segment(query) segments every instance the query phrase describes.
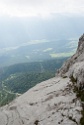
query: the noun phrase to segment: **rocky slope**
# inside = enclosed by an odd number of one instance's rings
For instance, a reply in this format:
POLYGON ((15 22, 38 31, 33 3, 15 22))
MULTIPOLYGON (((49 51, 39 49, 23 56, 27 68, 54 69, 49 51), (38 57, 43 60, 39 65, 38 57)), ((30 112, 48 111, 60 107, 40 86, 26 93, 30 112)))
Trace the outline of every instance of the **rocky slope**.
POLYGON ((74 87, 73 82, 71 79, 72 75, 77 82, 78 87, 82 85, 83 85, 84 71, 83 67, 84 63, 84 35, 79 39, 79 43, 78 48, 76 54, 71 57, 63 66, 58 72, 56 76, 56 77, 53 78, 43 82, 37 85, 21 96, 9 104, 5 106, 0 108, 0 125, 60 125, 58 124, 65 125, 80 125, 80 120, 82 116, 81 113, 82 108, 80 98, 79 100, 76 96, 76 93, 74 93, 74 87))
POLYGON ((77 82, 78 87, 80 87, 82 85, 83 87, 84 83, 84 33, 79 39, 78 47, 76 52, 70 59, 65 62, 61 69, 59 69, 56 75, 58 76, 62 76, 65 75, 69 77, 73 76, 74 78, 77 82))

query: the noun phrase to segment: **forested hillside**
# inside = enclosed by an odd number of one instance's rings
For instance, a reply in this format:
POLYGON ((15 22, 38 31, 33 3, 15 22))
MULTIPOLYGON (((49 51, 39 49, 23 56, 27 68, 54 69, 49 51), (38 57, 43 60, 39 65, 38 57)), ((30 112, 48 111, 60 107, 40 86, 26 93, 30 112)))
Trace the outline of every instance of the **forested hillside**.
POLYGON ((17 96, 24 93, 25 92, 37 84, 50 78, 54 77, 57 69, 60 68, 63 63, 67 58, 58 58, 60 59, 48 60, 41 62, 37 62, 25 63, 12 65, 8 67, 5 67, 0 70, 1 71, 0 74, 0 105, 3 105, 10 102, 12 100, 17 96))
POLYGON ((8 67, 0 68, 0 81, 1 81, 8 77, 12 74, 18 73, 22 73, 25 72, 26 74, 26 72, 30 73, 34 72, 35 73, 41 73, 47 71, 52 72, 56 72, 57 69, 60 68, 63 63, 67 58, 59 58, 55 59, 43 61, 41 62, 42 61, 38 62, 33 62, 27 63, 23 63, 12 65, 8 67))

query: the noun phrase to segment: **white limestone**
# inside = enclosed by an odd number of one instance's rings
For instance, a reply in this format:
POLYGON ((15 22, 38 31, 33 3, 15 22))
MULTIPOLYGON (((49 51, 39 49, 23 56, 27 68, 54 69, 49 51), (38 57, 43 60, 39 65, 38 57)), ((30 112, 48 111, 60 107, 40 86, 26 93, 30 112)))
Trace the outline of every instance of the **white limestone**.
POLYGON ((49 80, 43 82, 37 85, 24 94, 18 98, 16 99, 8 105, 5 106, 0 109, 0 125, 35 125, 35 122, 35 121, 39 121, 36 125, 60 125, 58 124, 65 125, 78 125, 81 117, 81 109, 82 111, 80 100, 77 100, 75 93, 73 93, 73 86, 69 78, 66 78, 56 77, 49 80), (74 118, 75 120, 77 122, 74 122, 74 118))
POLYGON ((80 125, 81 111, 82 110, 81 101, 77 98, 75 93, 73 91, 73 84, 69 77, 73 76, 75 80, 76 78, 77 80, 77 85, 80 86, 82 85, 80 84, 84 84, 84 41, 84 35, 79 39, 79 43, 78 48, 76 54, 71 57, 62 67, 58 72, 54 78, 48 80, 41 83, 40 83, 22 95, 9 104, 5 106, 0 108, 0 125, 60 125, 80 125), (67 76, 67 78, 63 77, 66 76, 67 76))

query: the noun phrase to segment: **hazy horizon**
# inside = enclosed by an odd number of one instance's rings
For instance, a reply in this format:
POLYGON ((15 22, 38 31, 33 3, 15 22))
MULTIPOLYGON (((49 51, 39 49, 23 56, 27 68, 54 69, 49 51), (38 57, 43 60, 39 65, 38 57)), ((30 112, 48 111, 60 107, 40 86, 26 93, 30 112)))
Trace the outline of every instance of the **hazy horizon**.
POLYGON ((83 34, 84 30, 84 14, 83 16, 84 10, 84 1, 82 0, 69 0, 71 1, 65 0, 23 0, 0 0, 0 57, 1 65, 5 64, 3 65, 14 63, 24 62, 47 59, 59 57, 65 57, 73 55, 76 49, 79 37, 83 34))
POLYGON ((65 0, 60 1, 56 0, 35 0, 37 1, 31 0, 8 0, 0 0, 0 48, 13 47, 17 46, 17 45, 32 41, 33 40, 41 40, 45 39, 51 41, 49 40, 58 39, 71 39, 76 38, 78 39, 83 33, 84 24, 83 26, 84 19, 84 14, 83 16, 84 10, 84 1, 82 0, 73 0, 69 1, 65 0))

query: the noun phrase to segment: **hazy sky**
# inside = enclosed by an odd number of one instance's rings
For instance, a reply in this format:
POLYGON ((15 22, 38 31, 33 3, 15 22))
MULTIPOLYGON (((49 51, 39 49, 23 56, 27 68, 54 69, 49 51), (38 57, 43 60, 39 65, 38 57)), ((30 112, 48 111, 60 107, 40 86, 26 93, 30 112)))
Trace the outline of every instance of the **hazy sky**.
POLYGON ((84 0, 0 0, 0 16, 13 16, 22 17, 37 16, 48 17, 52 14, 55 13, 72 14, 84 14, 84 0))
POLYGON ((32 40, 47 39, 49 40, 54 39, 60 39, 65 38, 65 39, 74 37, 78 37, 83 33, 84 25, 84 0, 0 0, 0 48, 4 47, 15 46, 22 43, 28 42, 32 40))

